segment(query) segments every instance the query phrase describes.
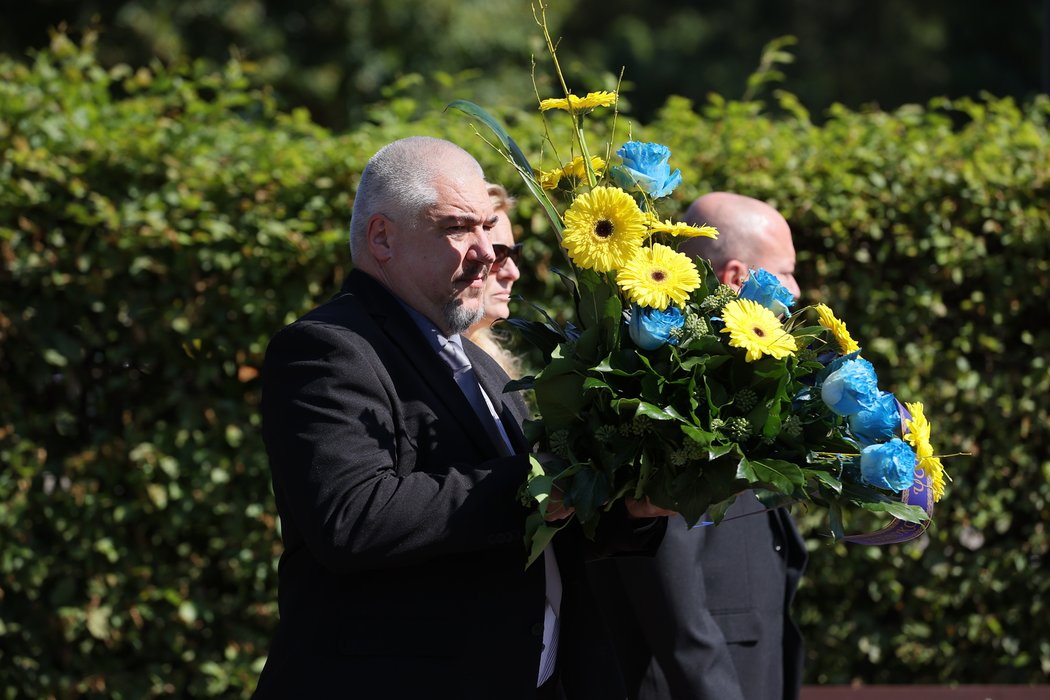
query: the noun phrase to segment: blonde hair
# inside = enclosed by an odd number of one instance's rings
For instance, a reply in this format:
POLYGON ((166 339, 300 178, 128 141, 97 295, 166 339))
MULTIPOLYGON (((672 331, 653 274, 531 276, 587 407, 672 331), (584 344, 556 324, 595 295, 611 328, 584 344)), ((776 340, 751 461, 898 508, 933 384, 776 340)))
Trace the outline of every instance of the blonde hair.
POLYGON ((515 198, 509 194, 503 186, 498 184, 489 183, 487 190, 491 203, 496 211, 504 211, 509 215, 511 210, 516 203, 515 198))
POLYGON ((477 330, 468 337, 471 341, 496 361, 512 379, 517 379, 524 375, 521 360, 505 347, 506 338, 503 332, 494 330, 488 325, 477 330))
MULTIPOLYGON (((517 379, 524 375, 520 360, 503 346, 507 340, 505 333, 501 331, 494 331, 490 324, 476 329, 468 338, 496 361, 512 379, 517 379)), ((509 215, 511 210, 515 203, 515 199, 509 195, 503 186, 489 183, 488 188, 488 194, 495 210, 505 212, 509 215)))

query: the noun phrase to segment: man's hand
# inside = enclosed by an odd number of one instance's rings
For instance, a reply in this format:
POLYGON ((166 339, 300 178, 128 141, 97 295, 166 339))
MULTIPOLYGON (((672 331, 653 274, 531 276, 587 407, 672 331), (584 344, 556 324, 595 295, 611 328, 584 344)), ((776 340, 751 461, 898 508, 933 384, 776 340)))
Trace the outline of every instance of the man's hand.
POLYGON ((625 504, 629 519, 640 519, 660 517, 667 517, 679 514, 674 511, 659 507, 651 503, 647 496, 642 501, 629 496, 625 498, 625 504))
MULTIPOLYGON (((574 512, 575 508, 564 504, 565 490, 556 482, 552 481, 551 492, 546 507, 545 521, 550 522, 561 520, 567 518, 574 512)), ((542 464, 546 474, 559 474, 569 465, 565 460, 550 452, 539 452, 534 455, 535 459, 542 464)))
POLYGON ((574 512, 575 508, 571 506, 565 506, 564 501, 565 491, 556 483, 552 483, 552 490, 547 502, 545 521, 550 522, 560 520, 568 517, 574 512))

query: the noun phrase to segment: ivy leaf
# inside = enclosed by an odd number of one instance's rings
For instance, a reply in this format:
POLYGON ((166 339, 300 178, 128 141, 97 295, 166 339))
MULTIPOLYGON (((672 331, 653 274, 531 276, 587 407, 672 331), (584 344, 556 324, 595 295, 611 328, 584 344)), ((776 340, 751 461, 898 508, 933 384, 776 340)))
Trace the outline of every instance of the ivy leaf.
POLYGON ((801 469, 795 464, 778 459, 750 460, 743 458, 740 462, 737 472, 737 476, 754 484, 766 484, 783 493, 790 493, 796 489, 805 486, 805 477, 801 469))
POLYGON ((574 475, 569 490, 571 497, 571 505, 575 508, 576 516, 583 522, 588 522, 596 515, 599 509, 609 498, 609 484, 605 473, 596 469, 582 469, 574 475))
POLYGON ((802 468, 802 472, 807 479, 812 478, 818 481, 825 487, 836 493, 841 493, 843 486, 841 481, 826 470, 802 468))

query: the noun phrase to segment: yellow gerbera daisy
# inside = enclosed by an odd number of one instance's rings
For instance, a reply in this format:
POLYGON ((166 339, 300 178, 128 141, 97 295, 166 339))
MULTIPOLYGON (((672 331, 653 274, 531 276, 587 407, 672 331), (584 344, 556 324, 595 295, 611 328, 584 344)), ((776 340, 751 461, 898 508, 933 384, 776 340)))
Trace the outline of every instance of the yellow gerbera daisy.
POLYGON ((542 188, 546 190, 552 190, 557 189, 563 174, 562 168, 557 168, 549 171, 538 171, 538 181, 542 188))
POLYGON ((905 421, 905 434, 904 438, 914 449, 919 460, 916 468, 924 470, 929 476, 935 504, 941 499, 944 493, 946 476, 941 460, 934 456, 934 449, 930 441, 931 427, 924 414, 924 408, 921 402, 905 403, 905 405, 912 417, 905 421))
POLYGON ((815 306, 818 316, 820 325, 829 330, 835 338, 840 348, 841 354, 844 355, 860 350, 860 346, 851 336, 844 323, 838 319, 829 307, 824 304, 818 304, 815 306))
POLYGON ((683 222, 673 222, 669 220, 662 220, 650 213, 647 220, 647 227, 654 233, 666 233, 674 236, 690 238, 703 236, 708 237, 713 239, 718 237, 719 233, 715 227, 706 225, 698 227, 687 224, 683 222))
MULTIPOLYGON (((582 156, 577 156, 562 168, 562 175, 574 177, 581 180, 585 178, 587 174, 583 158, 582 156)), ((602 172, 605 169, 606 163, 601 157, 593 156, 590 158, 592 171, 597 174, 602 172)))
POLYGON ((922 458, 932 456, 933 449, 930 443, 931 427, 924 414, 924 405, 920 402, 905 403, 905 405, 912 418, 905 421, 906 434, 904 438, 915 450, 918 457, 922 458))
MULTIPOLYGON (((542 188, 548 190, 557 189, 563 177, 570 177, 580 180, 586 179, 586 170, 582 156, 577 156, 573 160, 561 167, 548 171, 538 171, 538 180, 542 188)), ((597 174, 603 172, 606 166, 605 160, 597 156, 591 156, 591 169, 597 174)))
POLYGON ((682 308, 690 292, 700 284, 700 278, 694 263, 687 256, 661 244, 655 244, 651 247, 641 248, 637 253, 617 274, 617 283, 624 291, 630 300, 638 305, 664 310, 672 302, 682 308))
POLYGON ((547 111, 553 109, 560 109, 574 113, 578 113, 600 107, 607 107, 615 104, 617 97, 617 92, 600 91, 588 93, 583 99, 570 93, 566 99, 552 98, 542 100, 539 107, 541 111, 547 111))
POLYGON ((565 228, 562 242, 574 263, 584 268, 605 272, 621 268, 634 257, 646 235, 644 216, 631 196, 619 188, 600 186, 590 192, 579 195, 565 213, 565 228))
POLYGON ((933 493, 933 499, 935 503, 940 501, 944 494, 945 488, 945 480, 947 476, 940 458, 934 457, 927 457, 919 460, 916 468, 922 470, 930 476, 930 482, 933 493))
POLYGON ((745 360, 752 363, 766 354, 779 360, 795 353, 798 348, 795 338, 789 333, 785 331, 777 317, 767 308, 750 299, 737 299, 726 304, 721 314, 725 325, 721 332, 730 334, 729 345, 747 350, 745 360))

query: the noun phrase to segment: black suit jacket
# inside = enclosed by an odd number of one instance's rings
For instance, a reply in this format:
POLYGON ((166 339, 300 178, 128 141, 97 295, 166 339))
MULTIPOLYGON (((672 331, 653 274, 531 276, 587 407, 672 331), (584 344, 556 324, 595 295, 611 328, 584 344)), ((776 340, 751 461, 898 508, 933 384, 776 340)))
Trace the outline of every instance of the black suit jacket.
MULTIPOLYGON (((519 427, 527 409, 519 396, 502 392, 508 377, 482 350, 463 342, 481 385, 493 400, 518 454, 504 458, 455 383, 450 372, 396 298, 370 276, 354 270, 339 295, 276 334, 268 347, 263 372, 263 435, 269 457, 284 546, 279 567, 279 623, 255 697, 532 698, 540 655, 545 585, 542 565, 524 568, 523 526, 526 513, 516 497, 528 469, 527 446, 519 427)), ((619 676, 607 672, 613 653, 587 593, 580 538, 567 531, 555 545, 563 581, 559 676, 566 691, 586 685, 599 694, 578 697, 623 697, 619 676), (594 678, 586 675, 602 662, 606 667, 594 678)), ((643 545, 659 527, 633 528, 624 515, 609 520, 610 538, 621 546, 643 545)))
POLYGON ((781 508, 762 515, 763 507, 751 491, 742 493, 726 515, 730 519, 719 525, 688 529, 681 518, 672 519, 656 556, 651 559, 609 560, 590 564, 593 585, 616 645, 629 696, 641 700, 772 700, 799 697, 804 649, 799 631, 788 611, 807 559, 804 545, 789 514, 781 508))

